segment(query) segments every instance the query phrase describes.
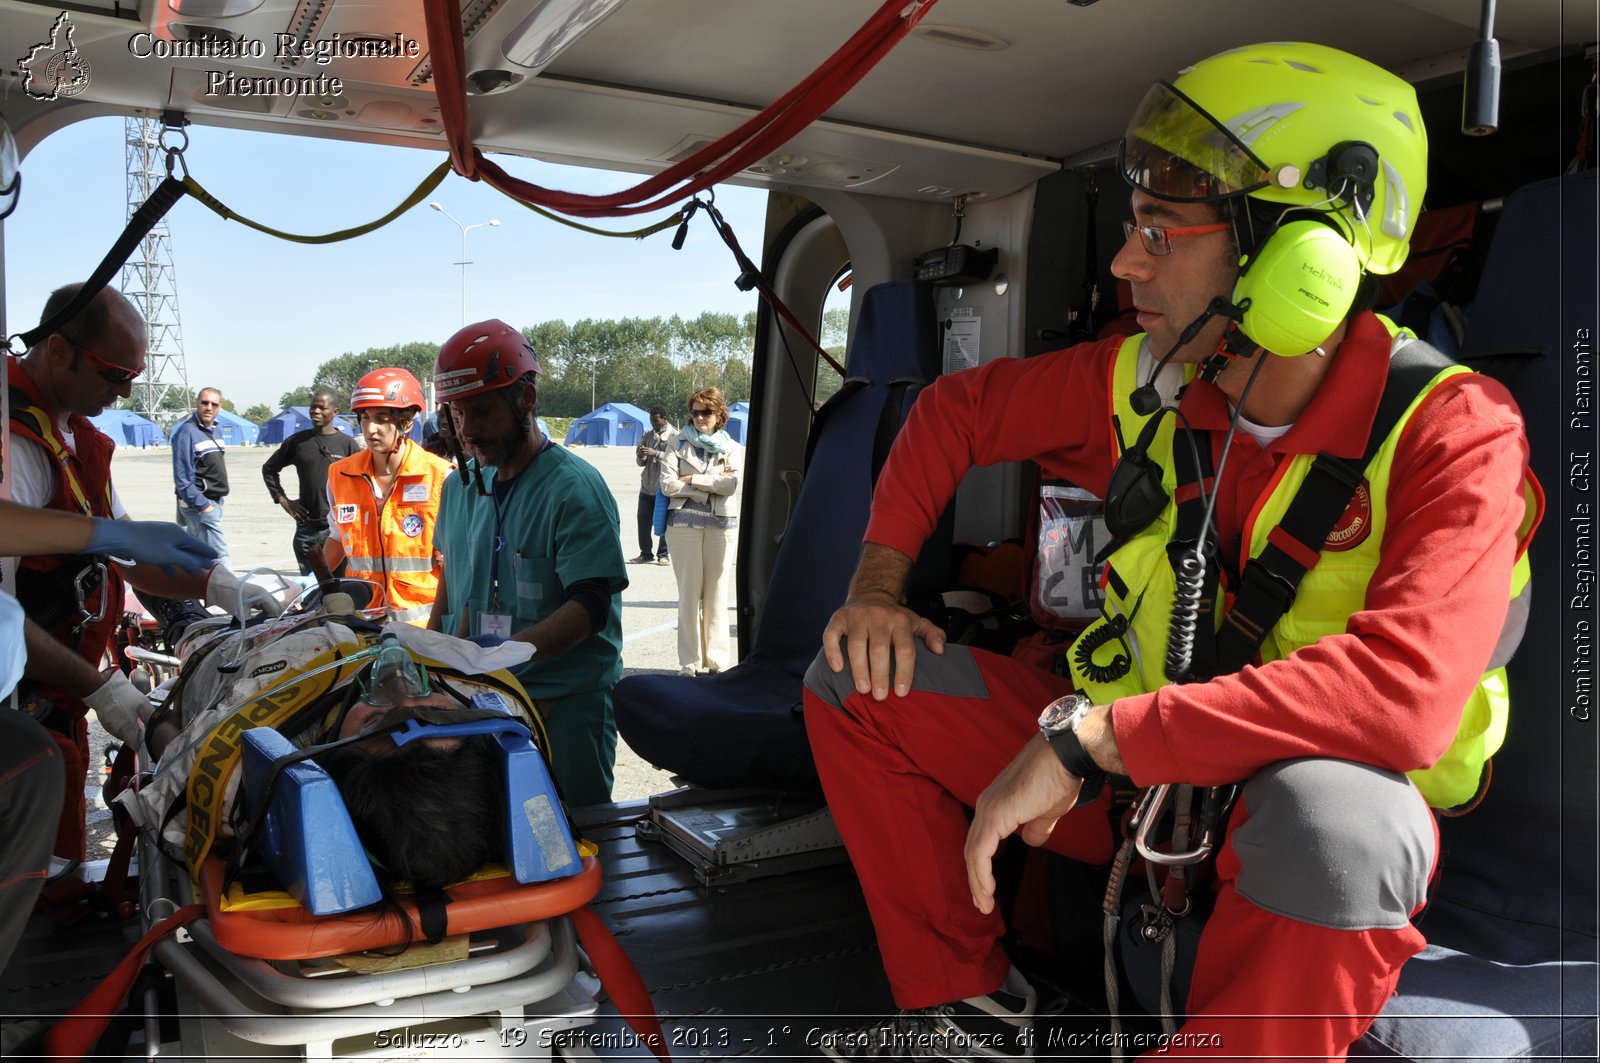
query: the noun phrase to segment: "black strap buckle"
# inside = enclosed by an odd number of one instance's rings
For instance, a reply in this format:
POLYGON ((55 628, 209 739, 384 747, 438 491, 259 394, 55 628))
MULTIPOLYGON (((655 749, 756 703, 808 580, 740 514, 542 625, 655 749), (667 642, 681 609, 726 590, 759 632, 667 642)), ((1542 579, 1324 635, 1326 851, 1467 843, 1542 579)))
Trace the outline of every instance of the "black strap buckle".
POLYGON ((1265 596, 1281 607, 1278 611, 1279 616, 1286 612, 1297 596, 1297 587, 1286 578, 1272 571, 1269 566, 1258 557, 1249 560, 1242 573, 1240 590, 1235 599, 1235 612, 1239 604, 1259 595, 1265 596))

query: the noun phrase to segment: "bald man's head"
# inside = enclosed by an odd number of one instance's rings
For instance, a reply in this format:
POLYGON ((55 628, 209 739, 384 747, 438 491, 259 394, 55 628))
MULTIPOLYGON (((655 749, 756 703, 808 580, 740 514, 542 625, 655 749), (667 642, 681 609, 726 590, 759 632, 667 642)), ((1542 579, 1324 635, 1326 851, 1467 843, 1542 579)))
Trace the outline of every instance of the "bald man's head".
MULTIPOLYGON (((108 342, 118 330, 143 335, 148 327, 140 312, 124 294, 109 286, 103 288, 78 313, 57 328, 64 332, 74 341, 90 347, 108 342)), ((85 286, 81 281, 55 289, 47 299, 41 315, 41 326, 65 309, 85 286)))

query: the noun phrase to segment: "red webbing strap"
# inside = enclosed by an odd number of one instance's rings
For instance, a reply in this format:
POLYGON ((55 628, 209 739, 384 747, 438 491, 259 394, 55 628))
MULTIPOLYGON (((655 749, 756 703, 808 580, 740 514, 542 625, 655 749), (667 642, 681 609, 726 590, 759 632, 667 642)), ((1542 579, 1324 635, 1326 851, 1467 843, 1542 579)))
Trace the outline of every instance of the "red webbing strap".
MULTIPOLYGON (((125 816, 113 815, 116 831, 116 842, 99 889, 108 903, 120 916, 130 872, 133 846, 137 836, 137 829, 125 816)), ((126 788, 137 768, 137 750, 130 744, 124 744, 118 752, 105 788, 108 803, 126 788)))
POLYGON ((424 4, 434 85, 455 170, 470 179, 482 179, 508 195, 566 214, 583 217, 602 217, 646 212, 675 203, 722 180, 771 153, 829 109, 914 27, 936 0, 887 0, 834 55, 771 105, 705 148, 632 188, 613 193, 590 195, 560 192, 514 178, 471 146, 463 73, 463 44, 459 0, 429 0, 424 4))
POLYGON ((53 1059, 77 1061, 92 1050, 129 992, 150 949, 167 935, 205 915, 204 905, 192 904, 182 908, 152 927, 107 976, 47 1032, 44 1042, 46 1055, 53 1059))
POLYGON ((464 76, 464 42, 459 0, 428 0, 423 5, 426 34, 432 71, 432 80, 453 168, 459 174, 471 180, 479 180, 476 165, 481 156, 471 141, 464 76))
POLYGON ((670 1059, 661 1025, 646 987, 631 960, 590 906, 586 905, 567 913, 600 980, 620 1014, 660 1061, 669 1063, 670 1059))

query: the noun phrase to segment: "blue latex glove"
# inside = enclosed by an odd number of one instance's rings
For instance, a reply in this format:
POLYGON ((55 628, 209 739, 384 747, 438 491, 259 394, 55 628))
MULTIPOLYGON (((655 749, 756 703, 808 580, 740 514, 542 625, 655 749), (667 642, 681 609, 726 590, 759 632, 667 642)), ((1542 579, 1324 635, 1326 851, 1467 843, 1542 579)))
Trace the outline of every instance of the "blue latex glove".
POLYGON ((218 556, 213 548, 190 535, 176 524, 168 523, 93 518, 94 526, 88 546, 88 552, 106 554, 119 559, 156 566, 171 575, 177 570, 202 574, 217 564, 218 556))
POLYGON ((471 636, 466 640, 484 648, 493 648, 504 644, 507 640, 503 637, 496 634, 488 633, 482 633, 471 636))

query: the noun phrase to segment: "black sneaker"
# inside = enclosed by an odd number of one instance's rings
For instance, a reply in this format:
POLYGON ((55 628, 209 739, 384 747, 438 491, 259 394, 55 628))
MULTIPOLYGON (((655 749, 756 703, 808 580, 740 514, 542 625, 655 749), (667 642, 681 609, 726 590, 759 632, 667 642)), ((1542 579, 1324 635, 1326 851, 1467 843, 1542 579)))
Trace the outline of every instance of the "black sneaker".
POLYGON ((886 1022, 860 1029, 822 1034, 820 1046, 823 1056, 838 1059, 993 1059, 1033 1063, 1033 1020, 1037 997, 1032 988, 1013 971, 1005 986, 990 994, 930 1008, 903 1012, 886 1022))

